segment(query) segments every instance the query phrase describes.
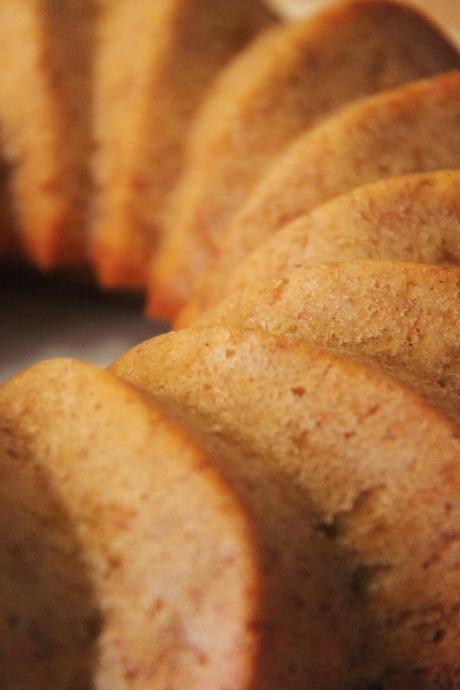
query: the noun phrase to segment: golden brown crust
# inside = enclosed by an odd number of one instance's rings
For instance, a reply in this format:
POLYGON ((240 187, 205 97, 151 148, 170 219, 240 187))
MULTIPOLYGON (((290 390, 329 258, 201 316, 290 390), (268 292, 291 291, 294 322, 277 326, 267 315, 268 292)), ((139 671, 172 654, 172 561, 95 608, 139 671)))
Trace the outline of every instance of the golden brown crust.
POLYGON ((138 287, 144 284, 149 256, 156 246, 163 227, 165 207, 170 193, 182 168, 185 143, 190 122, 215 76, 228 60, 249 41, 254 34, 274 19, 260 1, 234 0, 225 3, 212 0, 165 0, 153 2, 142 0, 112 0, 106 7, 102 16, 96 67, 96 129, 97 147, 95 169, 98 185, 95 222, 92 231, 92 250, 101 283, 110 287, 138 287))
POLYGON ((385 1, 371 2, 359 0, 340 4, 308 20, 264 36, 235 61, 224 73, 204 107, 192 133, 187 167, 173 203, 169 227, 152 266, 150 310, 156 316, 169 319, 189 295, 191 284, 217 250, 220 236, 279 152, 299 134, 342 105, 357 98, 459 66, 459 55, 427 20, 408 7, 385 1))
POLYGON ((460 456, 458 436, 458 395, 451 398, 441 390, 414 378, 410 385, 376 370, 285 338, 275 338, 259 332, 246 333, 218 328, 193 328, 158 338, 135 348, 112 367, 116 374, 150 394, 191 409, 223 438, 249 446, 266 459, 267 471, 273 473, 273 483, 289 481, 302 488, 315 511, 315 527, 334 548, 341 559, 340 572, 352 574, 352 602, 359 619, 355 628, 360 652, 350 658, 351 670, 343 679, 343 687, 369 687, 388 684, 392 689, 454 687, 459 677, 460 622, 457 604, 459 583, 456 567, 460 548, 457 534, 459 485, 456 470, 460 456))
POLYGON ((176 327, 183 327, 190 324, 205 310, 235 290, 245 289, 251 284, 281 277, 290 270, 306 265, 330 261, 345 261, 366 259, 391 260, 426 263, 447 263, 458 264, 460 260, 460 171, 439 171, 430 173, 393 178, 358 188, 323 205, 287 225, 245 258, 245 247, 235 241, 223 252, 215 269, 207 272, 194 290, 193 299, 176 320, 176 327))

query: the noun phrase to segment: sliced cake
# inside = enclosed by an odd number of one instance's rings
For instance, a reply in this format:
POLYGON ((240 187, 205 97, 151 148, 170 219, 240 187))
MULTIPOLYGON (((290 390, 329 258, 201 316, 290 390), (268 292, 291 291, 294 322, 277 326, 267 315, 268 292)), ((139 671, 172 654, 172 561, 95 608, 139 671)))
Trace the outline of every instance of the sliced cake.
POLYGON ((191 135, 186 169, 172 203, 168 224, 158 254, 154 256, 150 281, 150 311, 157 316, 170 320, 190 295, 190 287, 218 249, 221 234, 280 151, 298 135, 344 104, 357 98, 440 72, 460 67, 460 55, 427 19, 409 7, 385 0, 360 0, 340 4, 309 19, 277 30, 260 38, 228 67, 205 104, 191 135))
POLYGON ((393 260, 426 263, 460 263, 460 172, 455 170, 418 174, 392 178, 358 188, 334 199, 287 225, 246 257, 244 245, 235 243, 219 259, 219 270, 207 271, 195 288, 193 299, 182 311, 175 325, 183 327, 195 320, 201 312, 217 303, 226 295, 250 284, 282 276, 291 269, 313 263, 367 259, 393 260))
POLYGON ((85 256, 87 223, 91 191, 89 166, 92 150, 91 120, 92 78, 96 0, 10 0, 0 4, 0 116, 6 158, 12 169, 12 187, 22 243, 29 258, 40 267, 46 269, 62 264, 82 262, 85 256))
MULTIPOLYGON (((150 395, 173 401, 191 411, 221 438, 253 447, 266 461, 258 476, 271 473, 271 485, 284 486, 292 482, 305 492, 305 506, 313 505, 315 516, 313 527, 334 550, 340 561, 337 567, 351 600, 351 609, 358 618, 347 639, 358 651, 349 655, 349 667, 338 684, 329 679, 324 688, 369 688, 386 687, 397 690, 455 687, 460 678, 460 616, 457 605, 460 587, 457 564, 460 557, 460 544, 455 532, 460 518, 458 394, 447 395, 441 388, 395 370, 392 376, 370 367, 283 337, 275 338, 259 332, 245 333, 218 328, 193 328, 157 338, 134 349, 115 364, 114 371, 150 395)), ((310 688, 310 676, 297 673, 296 682, 281 687, 310 688)), ((259 687, 280 688, 273 680, 259 687)), ((248 483, 257 492, 259 477, 248 483)), ((300 607, 308 603, 292 592, 300 607)))
POLYGON ((103 9, 97 55, 95 83, 95 121, 97 148, 94 166, 98 189, 91 243, 100 282, 107 287, 138 287, 145 284, 148 261, 162 231, 166 204, 183 165, 184 146, 192 118, 218 72, 256 33, 275 20, 261 0, 234 0, 230 2, 210 0, 111 0, 103 9))
POLYGON ((460 167, 460 71, 454 71, 383 93, 355 103, 296 140, 277 160, 271 171, 258 186, 251 198, 230 224, 222 237, 208 276, 203 279, 206 290, 213 290, 213 281, 217 281, 217 294, 241 260, 288 223, 332 198, 365 184, 404 174, 460 167))
POLYGON ((248 445, 217 435, 187 410, 161 401, 151 402, 113 376, 83 363, 56 360, 38 365, 0 387, 0 462, 1 476, 0 620, 2 689, 13 690, 53 687, 60 690, 118 688, 146 690, 222 688, 298 690, 299 684, 321 690, 330 682, 339 689, 348 673, 349 658, 357 653, 358 636, 353 632, 360 613, 350 610, 350 573, 338 570, 340 561, 333 546, 314 528, 313 511, 303 490, 292 482, 272 483, 271 463, 248 445))
POLYGON ((351 261, 346 263, 334 262, 293 268, 274 280, 258 281, 234 292, 220 304, 203 314, 198 324, 212 324, 227 325, 231 328, 260 328, 274 334, 282 334, 356 357, 364 357, 386 366, 403 367, 447 386, 460 386, 458 360, 460 336, 460 267, 429 265, 391 261, 351 261))

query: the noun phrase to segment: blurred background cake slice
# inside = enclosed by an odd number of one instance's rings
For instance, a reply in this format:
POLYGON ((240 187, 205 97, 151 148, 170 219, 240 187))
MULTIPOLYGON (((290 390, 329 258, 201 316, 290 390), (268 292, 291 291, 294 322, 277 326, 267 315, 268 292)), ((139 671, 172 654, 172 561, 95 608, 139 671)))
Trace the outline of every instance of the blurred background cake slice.
POLYGON ((275 20, 261 0, 171 0, 113 0, 104 6, 101 18, 95 80, 95 127, 97 146, 94 167, 97 184, 97 195, 91 235, 91 250, 99 279, 104 286, 115 288, 137 288, 144 285, 149 258, 163 230, 165 206, 183 166, 184 146, 192 119, 218 72, 256 33, 275 20))
POLYGON ((345 108, 315 128, 301 135, 279 157, 267 175, 259 184, 250 198, 226 229, 215 252, 214 260, 202 281, 203 288, 197 285, 196 290, 219 296, 232 272, 241 260, 288 223, 338 195, 368 183, 404 174, 459 167, 460 163, 460 71, 453 71, 363 99, 345 108))
POLYGON ((168 226, 151 265, 149 311, 158 317, 170 319, 189 297, 192 284, 205 268, 210 258, 218 251, 219 239, 234 215, 249 197, 257 182, 268 170, 277 155, 297 136, 346 103, 367 95, 460 66, 459 54, 439 30, 422 15, 408 6, 384 0, 358 0, 339 4, 313 17, 260 38, 229 66, 208 99, 192 132, 185 172, 173 200, 168 226))
POLYGON ((219 260, 223 277, 215 270, 206 272, 201 281, 197 283, 192 300, 182 311, 174 324, 183 327, 193 322, 204 310, 217 303, 226 295, 251 283, 279 278, 291 268, 328 261, 343 261, 363 259, 377 259, 407 261, 425 263, 460 263, 460 171, 442 170, 391 178, 359 187, 331 200, 283 227, 254 251, 246 255, 244 246, 232 244, 219 260))
POLYGON ((6 158, 11 170, 14 201, 22 244, 29 259, 43 270, 64 264, 83 263, 86 251, 88 212, 92 196, 90 165, 92 150, 92 74, 96 5, 96 0, 10 0, 0 5, 0 119, 6 158))

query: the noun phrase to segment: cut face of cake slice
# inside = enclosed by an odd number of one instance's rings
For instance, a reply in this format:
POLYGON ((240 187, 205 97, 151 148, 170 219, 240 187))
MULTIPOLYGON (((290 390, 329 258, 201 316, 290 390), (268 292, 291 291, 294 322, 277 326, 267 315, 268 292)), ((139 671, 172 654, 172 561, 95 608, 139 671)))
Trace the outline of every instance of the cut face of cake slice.
POLYGON ((149 257, 163 228, 166 203, 183 165, 184 146, 192 118, 218 72, 258 31, 275 20, 261 0, 155 0, 113 0, 104 7, 101 18, 95 77, 95 122, 97 147, 94 167, 98 190, 92 234, 92 252, 101 284, 112 287, 138 287, 144 285, 149 257))
MULTIPOLYGON (((299 138, 278 158, 271 171, 259 185, 246 205, 236 216, 224 234, 209 273, 203 280, 204 289, 212 292, 216 280, 216 295, 222 294, 222 287, 242 259, 288 223, 332 198, 365 184, 399 175, 460 167, 460 71, 455 71, 364 99, 350 106, 299 138)), ((197 285, 198 292, 203 290, 197 285)))
POLYGON ((358 652, 358 635, 353 634, 361 614, 350 609, 350 573, 342 569, 334 548, 314 526, 313 510, 304 492, 291 481, 273 482, 273 464, 249 445, 221 437, 184 407, 147 399, 108 373, 75 361, 50 361, 28 370, 0 388, 0 432, 1 504, 0 595, 2 648, 9 654, 0 658, 3 689, 47 687, 51 676, 56 690, 75 688, 135 688, 139 690, 230 688, 249 690, 256 688, 296 690, 301 686, 322 690, 331 682, 339 689, 348 673, 349 658, 358 652))
POLYGON ((91 188, 89 170, 91 151, 91 80, 96 0, 11 0, 0 5, 0 115, 6 158, 12 169, 12 185, 24 251, 40 268, 49 268, 61 264, 82 262, 85 255, 87 211, 91 188))
POLYGON ((460 171, 440 171, 392 178, 358 188, 332 200, 287 225, 246 257, 244 246, 234 243, 219 259, 219 270, 209 270, 195 287, 193 299, 181 312, 174 326, 184 327, 194 321, 203 311, 217 303, 226 295, 255 283, 281 277, 290 270, 306 264, 367 259, 393 260, 426 263, 460 263, 460 171), (238 266, 232 273, 232 265, 238 266))
MULTIPOLYGON (((400 370, 387 377, 374 366, 367 366, 283 337, 275 338, 259 332, 228 331, 224 328, 192 328, 157 338, 134 349, 114 365, 115 372, 148 394, 170 400, 194 412, 195 417, 217 431, 218 437, 253 447, 266 461, 260 476, 270 472, 272 486, 292 483, 305 492, 305 505, 314 505, 314 529, 332 546, 340 561, 337 567, 349 589, 350 608, 358 617, 353 633, 359 650, 338 685, 326 683, 325 688, 390 687, 394 690, 442 687, 443 682, 454 686, 459 677, 460 619, 457 605, 460 588, 457 567, 460 550, 455 528, 460 518, 458 463, 460 458, 458 432, 458 395, 447 396, 444 390, 413 377, 409 382, 400 370)), ((309 676, 298 675, 294 689, 309 687, 309 676)), ((280 688, 270 682, 259 687, 280 688)))
POLYGON ((76 361, 50 361, 26 371, 0 388, 1 541, 0 558, 2 655, 0 662, 3 689, 51 687, 62 690, 73 688, 135 688, 141 690, 216 687, 229 680, 233 687, 246 688, 253 673, 256 636, 250 625, 257 609, 258 565, 246 514, 213 467, 212 456, 131 389, 108 374, 76 361))
POLYGON ((272 32, 260 38, 227 68, 204 106, 192 132, 184 174, 172 201, 167 230, 152 263, 150 311, 160 317, 170 319, 190 294, 190 286, 216 251, 219 238, 230 220, 246 200, 277 154, 299 134, 342 105, 357 98, 460 66, 458 53, 429 21, 415 11, 393 2, 359 0, 341 4, 310 19, 272 32))
POLYGON ((324 263, 293 268, 274 280, 258 281, 232 294, 219 305, 203 314, 198 324, 217 324, 237 328, 260 328, 270 333, 281 334, 355 357, 363 357, 389 367, 402 367, 441 383, 444 387, 460 389, 458 360, 460 337, 460 267, 378 261, 351 261, 346 263, 324 263))

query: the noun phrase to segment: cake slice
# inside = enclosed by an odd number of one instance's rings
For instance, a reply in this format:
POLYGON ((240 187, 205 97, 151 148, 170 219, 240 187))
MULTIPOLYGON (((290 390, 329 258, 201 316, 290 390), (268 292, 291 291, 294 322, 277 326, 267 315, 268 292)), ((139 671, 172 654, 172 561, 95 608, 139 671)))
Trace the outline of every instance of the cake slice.
POLYGON ((92 253, 101 284, 108 287, 139 287, 145 284, 148 261, 162 231, 167 200, 183 165, 184 146, 191 120, 216 75, 229 59, 236 53, 261 29, 275 20, 261 0, 236 0, 222 2, 214 0, 111 0, 103 9, 96 63, 95 90, 95 122, 97 146, 94 168, 98 189, 92 233, 92 253))
POLYGON ((217 324, 231 328, 259 328, 278 335, 287 334, 291 337, 355 357, 363 357, 382 365, 407 369, 418 375, 430 378, 446 387, 460 386, 458 360, 460 336, 460 267, 429 265, 392 261, 351 261, 345 263, 335 262, 301 266, 287 271, 274 280, 258 281, 230 294, 226 300, 201 316, 198 325, 217 324))
MULTIPOLYGON (((339 556, 338 573, 350 573, 350 605, 359 618, 349 636, 356 638, 359 654, 349 656, 350 665, 339 683, 326 682, 324 688, 369 688, 386 687, 397 690, 455 687, 459 679, 460 619, 457 604, 460 588, 457 566, 460 550, 456 529, 460 516, 458 465, 460 459, 458 397, 415 377, 407 379, 399 369, 390 375, 362 362, 354 362, 285 337, 275 338, 259 332, 230 331, 224 328, 192 328, 157 338, 134 349, 115 364, 114 371, 144 391, 190 409, 222 438, 229 438, 254 448, 267 462, 260 474, 270 473, 272 486, 293 483, 305 492, 305 505, 314 505, 314 528, 339 556)), ((303 688, 311 686, 299 673, 293 684, 269 682, 263 688, 303 688)), ((307 603, 293 594, 301 607, 307 603)), ((256 493, 259 479, 251 483, 256 493)))
MULTIPOLYGON (((241 260, 288 223, 332 198, 365 184, 405 174, 456 168, 460 167, 460 71, 454 71, 377 95, 351 105, 311 131, 300 136, 277 160, 275 165, 228 227, 220 241, 220 245, 208 274, 203 279, 204 290, 208 292, 219 294, 231 274, 241 260)), ((203 292, 203 288, 197 287, 197 292, 203 292)))
POLYGON ((87 215, 91 189, 89 163, 92 150, 91 135, 91 82, 96 0, 10 0, 0 4, 0 115, 6 159, 12 168, 12 186, 23 246, 26 253, 39 267, 47 269, 61 264, 82 262, 85 256, 87 215))
POLYGON ((357 653, 357 636, 353 631, 360 614, 349 609, 349 572, 340 569, 335 549, 314 527, 313 514, 304 492, 293 483, 274 484, 264 456, 230 438, 222 438, 187 410, 163 401, 150 401, 108 373, 77 361, 60 360, 39 364, 0 387, 1 546, 0 551, 0 634, 4 653, 0 658, 3 690, 48 687, 50 677, 55 688, 135 688, 141 690, 228 688, 247 690, 257 688, 297 690, 300 685, 322 690, 330 683, 342 688, 351 655, 357 653))
POLYGON ((460 172, 447 170, 392 178, 360 187, 328 202, 284 227, 245 258, 245 247, 235 243, 229 252, 222 254, 219 263, 220 271, 208 271, 195 288, 193 299, 182 311, 175 323, 175 327, 183 327, 193 322, 202 312, 233 292, 258 282, 281 277, 290 270, 305 265, 331 261, 346 261, 364 259, 394 260, 411 262, 460 264, 460 172), (238 266, 232 273, 232 265, 238 266))
POLYGON ((247 688, 257 642, 249 624, 256 608, 257 558, 246 514, 212 465, 212 456, 194 442, 174 422, 112 376, 82 362, 58 360, 36 365, 0 388, 1 544, 0 554, 1 610, 0 633, 3 653, 0 659, 2 688, 49 688, 82 688, 135 688, 141 690, 161 690, 166 687, 198 689, 230 680, 235 687, 247 688))
POLYGON ((296 136, 342 105, 357 98, 440 72, 460 67, 460 55, 433 25, 414 9, 385 0, 360 0, 342 3, 308 20, 276 30, 260 38, 230 65, 205 104, 192 132, 185 172, 172 202, 168 228, 152 263, 150 309, 152 314, 170 320, 190 295, 190 287, 218 249, 219 238, 234 214, 246 200, 277 154, 296 136))

